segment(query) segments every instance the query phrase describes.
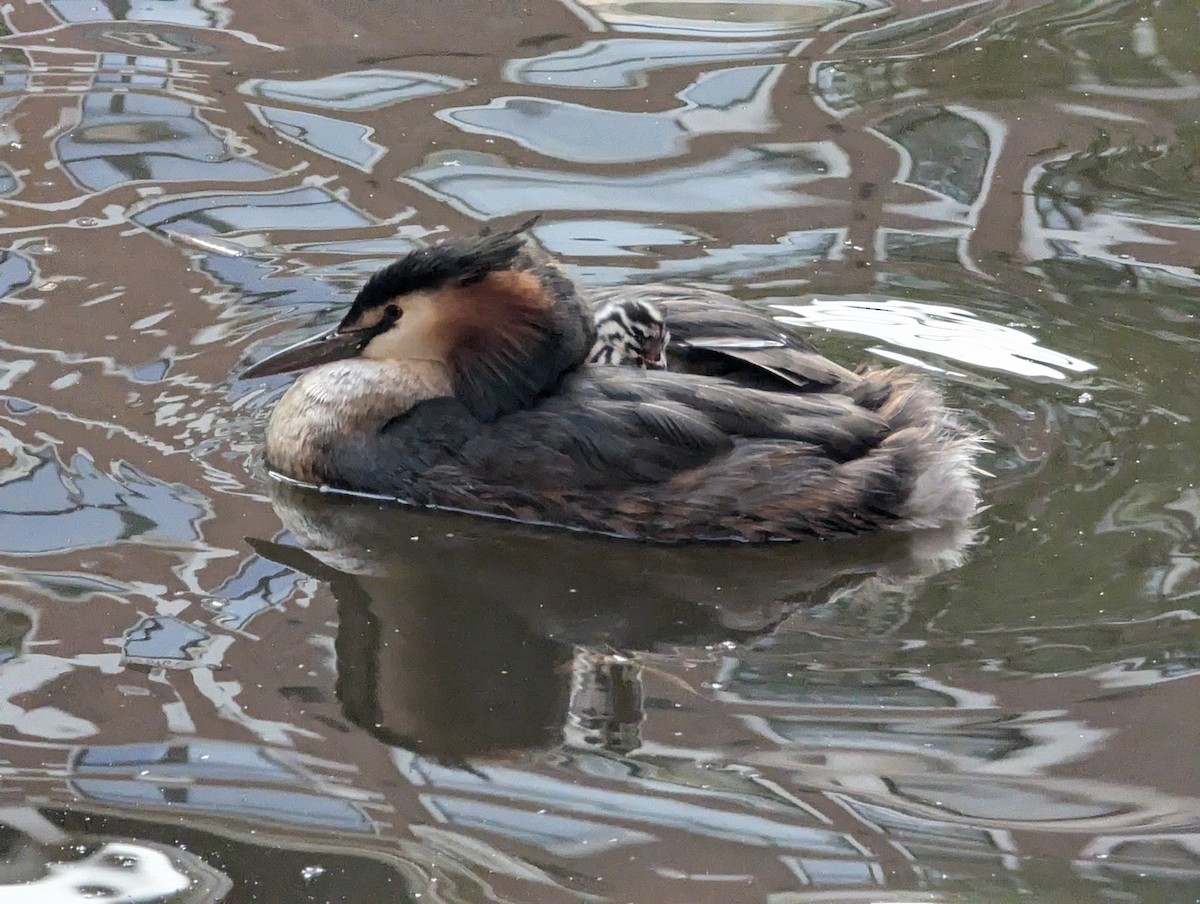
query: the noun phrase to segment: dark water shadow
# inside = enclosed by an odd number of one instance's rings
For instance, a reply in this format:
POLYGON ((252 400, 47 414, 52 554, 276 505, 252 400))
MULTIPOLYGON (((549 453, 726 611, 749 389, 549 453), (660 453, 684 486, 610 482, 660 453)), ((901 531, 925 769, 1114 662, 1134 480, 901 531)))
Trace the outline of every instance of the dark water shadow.
POLYGON ((924 534, 882 535, 846 541, 758 545, 655 546, 408 508, 273 482, 271 500, 297 546, 252 540, 259 554, 327 582, 338 603, 338 695, 349 719, 386 742, 452 760, 495 755, 558 743, 581 667, 575 660, 610 669, 614 661, 604 650, 623 656, 673 645, 702 646, 728 641, 744 643, 766 634, 794 611, 822 603, 839 591, 871 583, 898 589, 958 563, 976 533, 968 526, 924 534))

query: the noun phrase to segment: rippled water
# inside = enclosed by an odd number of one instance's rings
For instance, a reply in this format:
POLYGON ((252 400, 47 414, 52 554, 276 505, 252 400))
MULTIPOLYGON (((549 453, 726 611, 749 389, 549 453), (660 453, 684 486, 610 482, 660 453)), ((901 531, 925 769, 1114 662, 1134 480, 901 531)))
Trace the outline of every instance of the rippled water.
POLYGON ((820 0, 240 3, 218 0, 30 0, 0 9, 0 739, 0 900, 15 901, 847 902, 1200 901, 1200 800, 1197 313, 1200 303, 1200 16, 1191 0, 820 0), (264 416, 287 382, 238 382, 243 362, 334 320, 365 273, 432 238, 543 211, 535 237, 589 285, 689 282, 725 289, 811 334, 835 358, 900 360, 927 369, 992 440, 979 533, 758 549, 653 549, 309 494, 265 480, 257 459, 264 416))

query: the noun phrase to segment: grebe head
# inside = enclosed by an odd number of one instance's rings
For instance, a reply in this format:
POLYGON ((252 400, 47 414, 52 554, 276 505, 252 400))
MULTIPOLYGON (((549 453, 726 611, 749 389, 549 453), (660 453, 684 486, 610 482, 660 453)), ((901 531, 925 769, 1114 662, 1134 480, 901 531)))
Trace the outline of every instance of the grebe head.
POLYGON ((670 333, 664 317, 654 305, 639 299, 621 299, 607 302, 595 310, 596 339, 589 353, 588 362, 605 364, 635 366, 647 369, 666 369, 666 348, 670 340, 670 333))
POLYGON ((527 406, 556 385, 563 372, 583 363, 594 333, 590 313, 569 279, 557 267, 526 249, 522 226, 516 230, 447 241, 412 252, 370 277, 337 327, 273 355, 244 371, 244 379, 287 372, 356 356, 399 365, 418 363, 445 367, 458 398, 478 417, 486 421, 527 406))

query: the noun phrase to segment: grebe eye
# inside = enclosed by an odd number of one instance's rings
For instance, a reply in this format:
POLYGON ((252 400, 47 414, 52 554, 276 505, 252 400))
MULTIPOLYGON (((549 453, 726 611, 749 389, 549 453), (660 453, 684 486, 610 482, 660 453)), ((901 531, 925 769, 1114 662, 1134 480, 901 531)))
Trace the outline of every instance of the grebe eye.
POLYGON ((397 320, 401 317, 402 312, 398 305, 393 303, 387 305, 385 308, 385 319, 393 321, 397 320))

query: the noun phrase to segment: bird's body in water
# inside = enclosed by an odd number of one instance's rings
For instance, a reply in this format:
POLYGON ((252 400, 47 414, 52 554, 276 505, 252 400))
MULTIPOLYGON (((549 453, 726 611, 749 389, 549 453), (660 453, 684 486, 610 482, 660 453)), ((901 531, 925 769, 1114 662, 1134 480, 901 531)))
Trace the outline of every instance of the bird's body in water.
POLYGON ((266 457, 272 469, 302 482, 389 495, 408 502, 654 541, 794 539, 843 536, 883 529, 916 529, 966 521, 978 507, 975 459, 980 444, 926 381, 905 371, 867 368, 854 372, 824 358, 803 340, 780 330, 773 320, 720 293, 669 287, 611 290, 585 297, 550 259, 512 231, 445 242, 411 253, 371 277, 336 328, 249 367, 246 378, 310 367, 279 401, 267 428, 266 457))

